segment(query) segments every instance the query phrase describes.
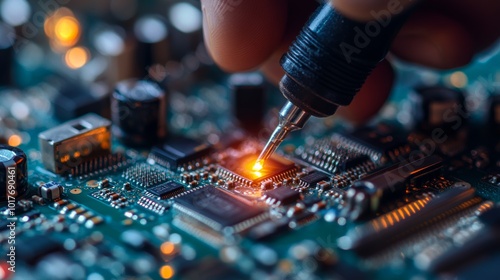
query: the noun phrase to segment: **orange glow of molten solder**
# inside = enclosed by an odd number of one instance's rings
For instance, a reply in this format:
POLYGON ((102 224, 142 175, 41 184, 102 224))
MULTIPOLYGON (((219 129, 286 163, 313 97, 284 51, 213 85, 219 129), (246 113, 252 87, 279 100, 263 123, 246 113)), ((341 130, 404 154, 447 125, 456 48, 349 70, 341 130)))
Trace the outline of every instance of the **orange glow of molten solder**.
POLYGON ((254 172, 258 172, 262 170, 263 166, 263 161, 261 160, 259 160, 255 162, 252 168, 252 169, 254 172))

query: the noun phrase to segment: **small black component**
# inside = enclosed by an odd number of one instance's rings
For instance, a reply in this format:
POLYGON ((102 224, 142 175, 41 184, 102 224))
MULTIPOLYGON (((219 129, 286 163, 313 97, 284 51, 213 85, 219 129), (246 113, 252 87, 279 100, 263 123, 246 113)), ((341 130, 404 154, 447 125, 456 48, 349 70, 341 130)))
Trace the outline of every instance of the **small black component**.
POLYGON ((342 134, 342 136, 352 141, 356 144, 359 144, 367 148, 371 151, 369 154, 375 153, 384 161, 389 160, 394 162, 399 160, 398 157, 403 157, 410 152, 411 148, 406 138, 406 133, 392 125, 384 123, 380 123, 374 126, 366 126, 358 129, 350 133, 342 134))
POLYGON ((241 182, 250 185, 257 185, 265 181, 270 181, 274 182, 278 180, 282 180, 291 176, 295 173, 296 169, 294 162, 288 160, 282 157, 275 155, 266 160, 263 168, 257 172, 252 169, 257 159, 257 155, 252 154, 248 154, 240 157, 230 158, 221 163, 218 172, 221 177, 225 177, 232 180, 241 182))
POLYGON ((293 203, 297 201, 301 198, 301 196, 299 192, 286 186, 283 186, 270 191, 268 191, 264 194, 263 199, 265 199, 268 204, 271 204, 279 206, 280 205, 287 205, 293 203))
POLYGON ((172 136, 161 144, 152 148, 150 156, 155 162, 172 170, 176 170, 178 168, 201 159, 211 153, 212 147, 207 144, 198 142, 198 141, 180 136, 172 136))
POLYGON ((88 113, 95 113, 104 117, 109 118, 110 116, 110 106, 109 91, 106 86, 99 84, 94 84, 90 87, 84 86, 83 84, 73 81, 69 82, 65 82, 60 88, 58 94, 54 100, 54 113, 57 118, 62 121, 68 121, 84 115, 88 113))
POLYGON ((150 188, 146 190, 147 195, 159 200, 169 198, 178 194, 184 191, 184 187, 180 184, 172 181, 156 186, 150 188))
POLYGON ((180 197, 175 198, 174 208, 178 214, 195 220, 207 226, 216 231, 224 231, 226 233, 241 232, 264 220, 267 216, 267 212, 246 203, 246 202, 210 185, 207 185, 188 192, 180 197))
POLYGON ((253 135, 257 135, 262 128, 263 120, 266 110, 265 111, 266 88, 263 84, 263 77, 256 73, 246 73, 242 74, 235 74, 230 77, 230 82, 233 95, 233 112, 240 125, 244 130, 253 135))
POLYGON ((38 192, 41 197, 49 201, 52 201, 60 199, 63 192, 63 188, 60 184, 53 181, 44 184, 39 187, 38 192))
POLYGON ((309 174, 305 176, 300 179, 300 185, 306 187, 315 187, 318 182, 326 180, 329 180, 329 176, 326 174, 318 171, 314 171, 309 174))
POLYGON ((124 144, 135 146, 149 146, 156 143, 166 135, 166 96, 162 89, 154 82, 143 80, 136 80, 132 79, 120 82, 117 84, 111 98, 111 105, 112 120, 114 125, 113 132, 124 144))
POLYGON ((26 154, 22 150, 18 148, 5 145, 0 145, 0 202, 7 200, 7 197, 18 197, 23 195, 28 189, 28 175, 26 154))
POLYGON ((418 128, 425 132, 430 132, 434 129, 438 128, 445 131, 448 134, 456 132, 458 130, 466 123, 467 113, 465 105, 465 98, 463 93, 457 89, 454 89, 441 86, 434 86, 432 87, 425 87, 417 88, 411 97, 415 108, 412 114, 415 118, 415 122, 418 128))

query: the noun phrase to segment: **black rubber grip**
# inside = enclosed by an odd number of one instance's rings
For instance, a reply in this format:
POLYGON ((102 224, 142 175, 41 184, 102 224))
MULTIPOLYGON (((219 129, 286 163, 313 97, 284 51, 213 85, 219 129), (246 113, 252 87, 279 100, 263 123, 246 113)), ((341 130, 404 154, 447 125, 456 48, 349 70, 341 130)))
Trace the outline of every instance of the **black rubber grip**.
POLYGON ((362 86, 369 74, 388 52, 390 44, 402 25, 409 11, 404 11, 402 6, 398 9, 385 10, 373 13, 375 19, 365 22, 361 22, 349 19, 341 14, 333 7, 327 3, 318 8, 309 20, 280 62, 286 73, 281 82, 280 87, 285 97, 297 106, 315 116, 324 117, 334 114, 338 106, 345 106, 350 104, 353 98, 362 86))

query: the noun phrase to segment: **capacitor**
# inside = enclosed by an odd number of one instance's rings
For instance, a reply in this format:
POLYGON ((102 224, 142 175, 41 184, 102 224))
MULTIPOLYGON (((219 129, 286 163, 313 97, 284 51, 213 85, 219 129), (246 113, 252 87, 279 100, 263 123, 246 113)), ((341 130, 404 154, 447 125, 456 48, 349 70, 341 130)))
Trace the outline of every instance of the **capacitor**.
POLYGON ((259 131, 263 129, 263 121, 266 110, 265 103, 266 105, 266 87, 264 84, 262 76, 256 73, 246 73, 244 74, 235 74, 230 77, 229 81, 233 96, 233 113, 240 127, 244 129, 248 133, 254 135, 258 135, 259 131))
POLYGON ((28 189, 28 183, 27 160, 25 153, 21 149, 6 145, 0 145, 0 202, 4 201, 8 201, 10 197, 19 197, 26 193, 28 189))
POLYGON ((52 201, 57 200, 61 198, 63 192, 63 188, 59 183, 52 181, 51 181, 41 185, 38 190, 39 195, 43 198, 49 201, 52 201))
POLYGON ((130 79, 120 82, 116 86, 112 96, 112 110, 113 132, 124 144, 134 146, 149 146, 155 143, 166 135, 166 96, 163 90, 155 83, 151 81, 130 79))
POLYGON ((415 122, 417 128, 425 132, 431 132, 437 128, 441 129, 448 134, 452 134, 459 131, 466 124, 467 112, 465 105, 465 98, 463 92, 458 90, 441 86, 434 86, 432 87, 425 87, 417 88, 416 91, 409 96, 414 106, 413 114, 415 122))

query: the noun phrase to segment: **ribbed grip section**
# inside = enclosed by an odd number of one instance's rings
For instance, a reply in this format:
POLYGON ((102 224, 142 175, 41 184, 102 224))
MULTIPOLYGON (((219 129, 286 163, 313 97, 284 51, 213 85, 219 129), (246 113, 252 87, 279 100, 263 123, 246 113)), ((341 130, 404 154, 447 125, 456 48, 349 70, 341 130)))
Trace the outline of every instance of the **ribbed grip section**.
POLYGON ((405 19, 405 15, 393 15, 386 12, 380 21, 374 20, 367 22, 360 22, 348 19, 335 10, 330 4, 324 4, 315 12, 280 62, 286 74, 280 85, 284 95, 297 106, 315 116, 328 116, 334 114, 338 106, 348 106, 371 72, 387 53, 391 42, 405 19))

